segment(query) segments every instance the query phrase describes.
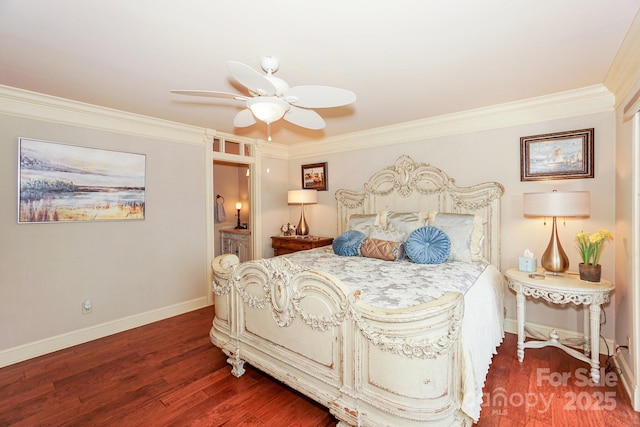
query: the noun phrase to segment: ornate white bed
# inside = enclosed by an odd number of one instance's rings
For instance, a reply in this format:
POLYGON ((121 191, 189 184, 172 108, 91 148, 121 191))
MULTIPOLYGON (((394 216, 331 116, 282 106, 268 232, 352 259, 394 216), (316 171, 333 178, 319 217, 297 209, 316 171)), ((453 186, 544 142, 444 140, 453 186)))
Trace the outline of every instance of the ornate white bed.
MULTIPOLYGON (((461 188, 438 168, 401 156, 395 164, 375 173, 360 191, 340 190, 336 192, 339 235, 347 230, 350 216, 392 211, 401 212, 446 212, 474 214, 481 219, 484 264, 480 279, 464 293, 448 291, 436 298, 414 306, 397 308, 381 308, 365 302, 366 291, 348 285, 335 274, 318 268, 310 269, 291 261, 300 253, 239 264, 235 255, 223 255, 213 259, 215 315, 210 333, 211 341, 227 355, 234 376, 242 376, 246 362, 321 403, 337 418, 339 426, 354 425, 377 426, 471 425, 479 417, 484 381, 493 355, 503 336, 502 277, 499 270, 500 250, 500 198, 504 190, 500 184, 492 182, 461 188)), ((335 256, 328 246, 315 254, 321 258, 335 256)))

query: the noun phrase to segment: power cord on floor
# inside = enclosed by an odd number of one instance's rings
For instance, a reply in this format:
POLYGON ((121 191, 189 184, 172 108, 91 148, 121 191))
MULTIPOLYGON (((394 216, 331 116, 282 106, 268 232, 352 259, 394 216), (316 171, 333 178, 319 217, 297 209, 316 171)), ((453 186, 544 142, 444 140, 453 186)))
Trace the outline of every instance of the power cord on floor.
POLYGON ((613 372, 617 376, 621 376, 621 370, 613 365, 613 359, 615 355, 619 354, 621 346, 617 346, 615 354, 611 354, 606 340, 601 334, 600 338, 601 337, 607 349, 607 357, 605 363, 605 370, 604 368, 605 373, 613 372))

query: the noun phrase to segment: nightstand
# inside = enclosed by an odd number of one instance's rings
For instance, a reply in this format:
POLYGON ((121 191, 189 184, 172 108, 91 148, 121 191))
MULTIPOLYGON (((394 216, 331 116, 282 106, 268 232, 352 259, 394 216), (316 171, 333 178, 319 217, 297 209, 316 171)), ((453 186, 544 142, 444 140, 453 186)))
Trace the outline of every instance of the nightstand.
POLYGON ((518 335, 517 354, 519 362, 524 361, 524 348, 541 348, 547 346, 553 346, 559 348, 574 357, 590 364, 591 368, 591 378, 595 384, 600 381, 599 363, 599 350, 601 305, 610 301, 610 295, 614 290, 614 284, 604 279, 597 283, 580 280, 577 274, 562 273, 558 275, 546 274, 541 270, 534 274, 520 271, 512 267, 505 274, 508 280, 509 288, 516 292, 518 335), (551 303, 560 305, 571 303, 578 305, 582 305, 585 310, 584 317, 584 333, 583 348, 584 354, 561 342, 555 328, 549 335, 549 339, 545 340, 541 334, 529 328, 526 329, 531 335, 541 340, 530 340, 525 342, 525 297, 536 298, 541 298, 551 303), (585 312, 588 306, 589 312, 585 312))
POLYGON ((333 238, 328 237, 306 236, 305 237, 299 236, 272 236, 272 247, 274 250, 274 256, 277 256, 291 253, 303 250, 311 249, 326 246, 332 244, 333 238))

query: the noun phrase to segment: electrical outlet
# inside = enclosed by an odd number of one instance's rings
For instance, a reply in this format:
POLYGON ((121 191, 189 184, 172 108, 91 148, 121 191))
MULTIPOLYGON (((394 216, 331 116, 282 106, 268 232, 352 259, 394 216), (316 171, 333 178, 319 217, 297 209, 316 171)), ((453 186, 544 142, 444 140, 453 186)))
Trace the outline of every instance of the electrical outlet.
POLYGON ((82 314, 87 314, 91 313, 93 308, 92 301, 90 300, 85 300, 82 305, 82 314))

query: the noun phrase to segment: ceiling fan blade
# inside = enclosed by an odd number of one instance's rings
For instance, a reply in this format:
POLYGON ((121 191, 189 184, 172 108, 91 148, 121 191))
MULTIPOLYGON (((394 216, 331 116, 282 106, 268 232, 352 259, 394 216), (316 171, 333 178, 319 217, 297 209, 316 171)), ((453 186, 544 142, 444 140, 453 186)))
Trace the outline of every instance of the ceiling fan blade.
POLYGON ((326 108, 342 106, 355 102, 356 96, 353 92, 348 90, 326 86, 308 85, 296 86, 288 90, 285 95, 285 100, 290 103, 300 107, 309 108, 326 108))
POLYGON ((242 109, 234 118, 233 123, 235 127, 247 127, 252 125, 256 123, 256 120, 253 115, 249 109, 242 109))
POLYGON ((295 106, 291 106, 289 111, 285 114, 283 118, 287 121, 295 125, 306 128, 316 130, 323 129, 325 126, 325 122, 319 114, 314 111, 296 107, 295 106))
POLYGON ((261 96, 271 96, 275 94, 277 90, 275 86, 262 74, 250 67, 242 63, 234 61, 227 61, 227 69, 230 75, 241 84, 246 87, 251 91, 261 96))
POLYGON ((245 101, 249 99, 249 98, 243 95, 236 94, 225 92, 214 91, 196 90, 172 90, 169 92, 182 95, 198 96, 207 97, 223 98, 241 100, 245 101))

